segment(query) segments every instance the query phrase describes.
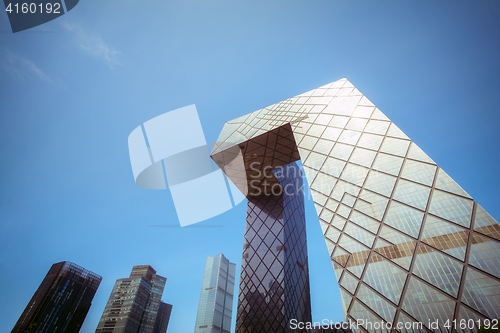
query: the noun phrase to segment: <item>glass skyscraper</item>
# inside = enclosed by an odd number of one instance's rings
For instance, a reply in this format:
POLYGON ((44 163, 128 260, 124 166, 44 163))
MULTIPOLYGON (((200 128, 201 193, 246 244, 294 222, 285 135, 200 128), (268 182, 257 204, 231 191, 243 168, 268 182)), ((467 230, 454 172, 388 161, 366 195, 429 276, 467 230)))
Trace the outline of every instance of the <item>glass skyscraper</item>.
POLYGON ((372 332, 383 323, 389 323, 398 331, 452 330, 456 328, 471 331, 477 328, 477 322, 500 317, 500 225, 459 185, 346 79, 342 79, 238 118, 226 123, 211 154, 213 159, 249 199, 249 214, 255 199, 253 189, 261 188, 267 170, 279 168, 300 159, 307 179, 336 276, 336 280, 325 278, 325 285, 339 283, 346 319, 361 323, 356 332, 372 332))
POLYGON ((98 333, 107 333, 111 332, 116 333, 165 333, 167 328, 172 306, 161 301, 161 299, 166 281, 166 278, 157 274, 155 270, 149 265, 134 266, 129 278, 118 279, 115 284, 112 291, 95 332, 98 333))
POLYGON ((236 332, 240 333, 263 332, 261 333, 288 332, 288 324, 292 318, 304 322, 311 320, 310 291, 309 287, 304 203, 301 169, 293 163, 275 170, 260 181, 259 187, 252 188, 256 191, 249 197, 246 224, 236 327, 236 332))
POLYGON ((208 257, 206 263, 200 298, 194 333, 229 333, 231 330, 232 310, 234 294, 235 272, 235 264, 230 262, 222 253, 214 257, 208 257))
POLYGON ((73 263, 65 261, 53 264, 46 276, 28 304, 11 333, 40 332, 63 333, 78 333, 89 310, 94 296, 102 279, 100 276, 81 267, 73 263))

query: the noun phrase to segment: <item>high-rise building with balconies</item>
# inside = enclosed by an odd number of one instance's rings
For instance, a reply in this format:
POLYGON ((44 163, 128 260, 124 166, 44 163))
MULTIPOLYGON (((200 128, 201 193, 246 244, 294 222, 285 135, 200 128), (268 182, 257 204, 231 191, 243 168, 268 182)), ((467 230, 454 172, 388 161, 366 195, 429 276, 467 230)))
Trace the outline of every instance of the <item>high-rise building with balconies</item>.
POLYGON ((166 281, 166 278, 157 274, 155 270, 149 265, 141 265, 133 267, 131 274, 128 278, 117 279, 95 332, 100 333, 165 333, 167 328, 172 306, 161 301, 162 296, 166 281))

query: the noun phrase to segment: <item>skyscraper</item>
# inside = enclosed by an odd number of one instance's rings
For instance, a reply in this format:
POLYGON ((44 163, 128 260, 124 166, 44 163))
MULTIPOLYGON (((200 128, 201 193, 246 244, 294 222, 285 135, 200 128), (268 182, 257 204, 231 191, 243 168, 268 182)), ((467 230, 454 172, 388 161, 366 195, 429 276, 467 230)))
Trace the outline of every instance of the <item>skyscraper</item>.
POLYGON ((28 304, 12 331, 12 333, 38 332, 65 333, 79 332, 85 318, 89 310, 93 298, 102 279, 100 276, 81 267, 73 263, 65 261, 53 264, 46 276, 28 304))
MULTIPOLYGON (((286 332, 291 319, 303 322, 311 322, 310 290, 309 285, 304 201, 301 172, 297 164, 293 163, 283 168, 276 169, 272 177, 278 182, 271 182, 266 186, 255 188, 262 193, 255 193, 249 197, 246 224, 236 327, 236 332, 241 333, 259 332, 263 333, 286 332)), ((265 177, 262 182, 268 181, 272 178, 265 177)))
POLYGON ((222 253, 214 257, 208 257, 206 263, 195 327, 194 333, 229 333, 231 330, 232 310, 235 278, 235 264, 230 262, 222 253))
POLYGON ((365 320, 357 331, 375 331, 370 325, 385 322, 398 327, 417 329, 446 329, 465 325, 468 330, 474 329, 479 321, 500 317, 500 225, 443 170, 346 79, 337 81, 246 115, 226 123, 211 154, 213 159, 249 199, 249 211, 253 204, 252 187, 262 188, 261 181, 267 170, 279 168, 301 159, 337 279, 325 279, 325 285, 339 283, 346 317, 350 320, 365 320), (242 162, 246 173, 239 172, 242 162))
POLYGON ((166 281, 166 278, 156 274, 156 272, 150 265, 134 266, 129 278, 118 279, 115 284, 98 325, 95 333, 127 333, 131 332, 148 333, 162 333, 166 332, 172 306, 161 301, 161 299, 166 281))

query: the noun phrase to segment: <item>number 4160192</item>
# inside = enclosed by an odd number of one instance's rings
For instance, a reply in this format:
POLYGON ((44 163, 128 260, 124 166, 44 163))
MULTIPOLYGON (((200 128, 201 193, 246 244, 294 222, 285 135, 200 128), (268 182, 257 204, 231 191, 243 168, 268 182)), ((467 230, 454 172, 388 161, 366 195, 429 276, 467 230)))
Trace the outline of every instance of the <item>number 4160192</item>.
POLYGON ((57 3, 44 3, 46 4, 38 3, 40 4, 34 3, 8 3, 6 10, 9 14, 13 13, 17 14, 20 13, 27 14, 29 13, 34 14, 39 13, 39 14, 43 13, 52 14, 61 14, 61 4, 56 2, 57 3))

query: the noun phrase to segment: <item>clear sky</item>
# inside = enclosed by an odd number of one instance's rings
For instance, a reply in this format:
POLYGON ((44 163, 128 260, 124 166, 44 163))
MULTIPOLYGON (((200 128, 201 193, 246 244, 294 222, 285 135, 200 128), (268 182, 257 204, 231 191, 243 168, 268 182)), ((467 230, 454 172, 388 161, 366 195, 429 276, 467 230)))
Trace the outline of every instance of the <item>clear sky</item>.
MULTIPOLYGON (((157 115, 190 104, 196 104, 207 140, 215 142, 224 122, 333 81, 346 77, 499 221, 500 155, 500 1, 492 1, 286 0, 256 1, 242 0, 82 0, 70 13, 36 28, 12 34, 5 12, 0 15, 0 332, 9 332, 53 262, 68 260, 104 276, 81 333, 93 333, 116 279, 128 276, 133 265, 149 264, 168 279, 163 299, 174 305, 168 333, 193 332, 206 257, 222 253, 240 268, 246 203, 193 227, 179 228, 169 191, 144 190, 135 185, 128 156, 127 137, 134 128, 157 115)), ((343 320, 343 316, 334 275, 312 204, 309 200, 307 210, 313 319, 343 320)))

